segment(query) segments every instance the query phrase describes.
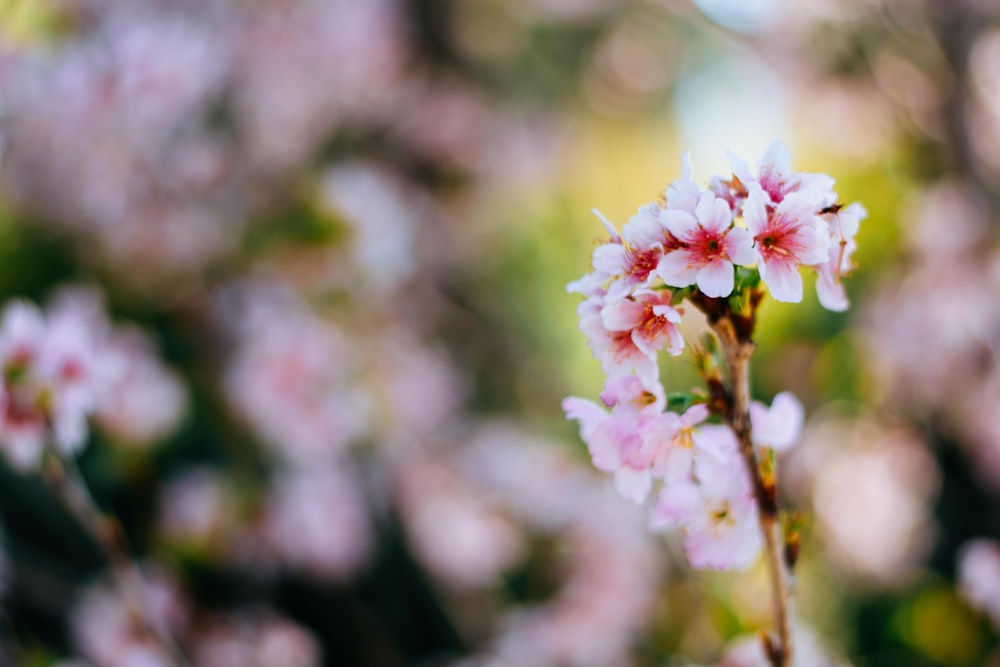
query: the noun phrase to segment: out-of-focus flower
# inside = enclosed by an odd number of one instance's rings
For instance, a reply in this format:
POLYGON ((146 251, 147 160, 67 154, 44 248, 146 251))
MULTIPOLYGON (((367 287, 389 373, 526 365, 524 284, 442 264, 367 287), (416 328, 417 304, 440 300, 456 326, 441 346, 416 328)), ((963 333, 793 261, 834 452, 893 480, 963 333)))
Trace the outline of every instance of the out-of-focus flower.
POLYGON ((339 330, 323 321, 294 298, 276 295, 263 288, 246 287, 241 298, 254 304, 247 312, 219 314, 237 319, 228 323, 237 339, 237 348, 227 371, 225 388, 231 404, 257 431, 266 445, 282 460, 300 466, 340 460, 347 446, 366 429, 368 412, 365 392, 351 382, 352 355, 350 346, 339 330))
POLYGON ((279 473, 266 503, 262 536, 267 549, 283 564, 319 579, 340 580, 355 574, 365 565, 372 550, 374 538, 369 513, 355 474, 335 466, 313 467, 306 471, 279 473))
POLYGON ((827 423, 810 428, 803 439, 807 443, 790 454, 786 478, 794 478, 798 493, 811 493, 815 513, 834 562, 848 572, 872 584, 887 586, 906 580, 926 555, 932 544, 933 532, 929 508, 939 483, 939 473, 934 461, 916 435, 903 428, 869 420, 861 420, 856 423, 827 423))
POLYGON ((959 591, 969 604, 985 613, 996 628, 1000 628, 1000 544, 992 540, 984 539, 975 539, 961 546, 958 557, 957 582, 959 591))
POLYGON ((208 545, 225 526, 228 510, 227 505, 230 501, 223 487, 223 481, 217 472, 205 468, 195 468, 183 472, 167 480, 161 491, 158 527, 161 534, 168 540, 201 547, 208 545))
POLYGON ((448 468, 428 462, 413 462, 402 466, 398 474, 396 502, 405 524, 409 542, 415 554, 438 579, 463 587, 486 587, 494 584, 501 573, 515 564, 525 553, 525 538, 521 529, 477 487, 468 484, 448 468))
MULTIPOLYGON (((124 600, 117 591, 105 583, 97 583, 86 590, 70 615, 75 644, 85 657, 101 667, 141 667, 164 666, 172 664, 172 659, 139 622, 130 607, 131 602, 124 600)), ((170 636, 176 636, 186 629, 188 618, 188 605, 171 574, 155 565, 144 568, 141 584, 142 603, 145 607, 145 616, 155 627, 157 632, 170 636)))
POLYGON ((153 343, 145 333, 136 328, 118 327, 110 335, 106 343, 109 355, 116 355, 121 374, 97 406, 95 416, 98 425, 115 439, 131 444, 146 445, 162 439, 171 433, 183 416, 187 403, 186 393, 178 375, 163 364, 156 356, 153 343))
POLYGON ((248 612, 240 612, 230 616, 210 619, 200 631, 198 637, 194 640, 193 659, 196 667, 264 667, 280 665, 284 667, 318 667, 322 662, 322 655, 318 641, 307 629, 270 611, 255 610, 248 612))

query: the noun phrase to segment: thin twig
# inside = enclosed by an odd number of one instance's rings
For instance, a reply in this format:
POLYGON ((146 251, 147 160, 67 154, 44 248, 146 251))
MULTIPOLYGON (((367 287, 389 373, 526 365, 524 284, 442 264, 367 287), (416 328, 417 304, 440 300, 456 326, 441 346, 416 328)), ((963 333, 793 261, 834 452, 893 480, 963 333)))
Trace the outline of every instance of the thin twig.
POLYGON ((771 582, 774 621, 777 633, 777 642, 767 641, 768 655, 773 667, 787 667, 792 664, 793 650, 792 629, 794 578, 784 558, 783 539, 777 504, 776 487, 773 479, 765 479, 761 472, 760 465, 753 445, 752 430, 749 413, 750 398, 749 383, 749 361, 754 349, 753 342, 739 337, 729 319, 721 319, 713 327, 719 336, 725 356, 730 381, 731 401, 725 418, 738 439, 741 454, 751 478, 758 508, 759 522, 765 545, 765 557, 771 582))
POLYGON ((127 607, 130 616, 150 638, 157 642, 176 667, 187 667, 191 664, 172 636, 153 619, 146 602, 146 585, 140 570, 128 556, 124 535, 117 520, 99 510, 74 460, 51 451, 46 457, 42 478, 66 508, 98 544, 109 565, 113 582, 127 607))

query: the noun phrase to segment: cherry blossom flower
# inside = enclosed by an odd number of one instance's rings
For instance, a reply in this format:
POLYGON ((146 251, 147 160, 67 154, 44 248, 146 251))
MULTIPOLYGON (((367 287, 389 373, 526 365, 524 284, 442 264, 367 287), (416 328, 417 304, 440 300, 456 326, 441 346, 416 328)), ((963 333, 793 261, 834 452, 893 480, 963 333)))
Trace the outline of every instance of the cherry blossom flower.
POLYGON ((753 240, 745 229, 732 226, 732 212, 725 201, 706 191, 701 193, 694 215, 682 210, 666 209, 660 212, 660 219, 671 233, 679 240, 679 247, 665 255, 658 264, 657 272, 668 286, 684 287, 697 283, 699 289, 708 297, 726 297, 732 292, 734 285, 734 263, 747 265, 755 262, 756 256, 752 249, 753 240))
POLYGON ((817 204, 817 210, 837 200, 832 191, 834 180, 826 174, 818 174, 797 172, 792 169, 790 152, 782 142, 775 141, 768 148, 758 164, 756 177, 751 171, 746 161, 730 152, 728 156, 733 173, 748 192, 757 186, 766 194, 771 204, 778 206, 791 192, 810 191, 817 204))
POLYGON ((279 475, 267 501, 263 534, 265 545, 285 564, 319 579, 340 580, 354 574, 364 566, 371 552, 373 540, 366 504, 355 475, 334 466, 315 466, 306 472, 284 472, 279 475))
POLYGON ((816 265, 828 261, 828 234, 825 223, 816 216, 816 205, 814 196, 807 192, 789 194, 772 210, 769 205, 767 192, 755 187, 750 192, 744 211, 744 219, 755 242, 754 248, 758 259, 758 269, 762 279, 767 285, 773 298, 785 302, 801 302, 803 294, 803 282, 797 268, 802 265, 816 265))
MULTIPOLYGON (((108 582, 100 582, 87 588, 71 613, 70 621, 75 642, 81 653, 97 665, 112 667, 125 667, 169 665, 174 662, 163 648, 137 620, 129 602, 108 582)), ((154 564, 144 568, 141 586, 142 601, 150 623, 160 632, 174 637, 186 628, 190 615, 189 604, 172 573, 154 564)))
POLYGON ((207 667, 242 667, 246 665, 280 665, 290 667, 318 667, 321 663, 321 650, 316 637, 306 629, 268 609, 256 609, 209 620, 194 642, 193 657, 196 665, 207 667))
POLYGON ((788 451, 796 442, 801 432, 804 420, 804 408, 795 396, 789 392, 781 392, 775 396, 769 409, 762 403, 755 401, 750 404, 750 413, 754 442, 759 446, 767 446, 778 452, 788 451))
POLYGON ((671 306, 671 291, 636 290, 631 297, 619 298, 606 298, 600 312, 600 318, 589 318, 581 321, 581 328, 588 337, 595 355, 601 360, 605 371, 611 376, 623 374, 636 370, 646 384, 651 384, 658 375, 657 353, 665 347, 670 355, 678 356, 684 348, 684 341, 677 327, 681 320, 681 312, 671 306))
POLYGON ((617 489, 622 496, 640 504, 646 497, 652 486, 651 466, 656 458, 658 441, 651 436, 664 432, 663 391, 658 382, 648 386, 635 375, 609 379, 602 398, 614 407, 610 413, 591 401, 574 397, 567 398, 562 404, 568 418, 580 421, 581 436, 588 446, 594 465, 600 470, 614 474, 617 489))
POLYGON ((620 287, 631 288, 638 286, 649 287, 657 277, 656 269, 664 254, 679 244, 659 219, 659 207, 655 204, 647 204, 639 209, 623 227, 620 236, 612 224, 598 211, 594 211, 611 234, 611 240, 595 248, 592 259, 592 265, 598 275, 610 277, 619 277, 620 287))
POLYGON ((684 546, 690 565, 700 569, 744 569, 753 563, 760 551, 762 543, 758 527, 757 510, 752 488, 742 460, 739 456, 735 434, 726 426, 703 426, 697 434, 695 444, 699 452, 694 458, 694 477, 666 486, 660 494, 650 521, 650 527, 657 531, 681 526, 685 532, 684 546))

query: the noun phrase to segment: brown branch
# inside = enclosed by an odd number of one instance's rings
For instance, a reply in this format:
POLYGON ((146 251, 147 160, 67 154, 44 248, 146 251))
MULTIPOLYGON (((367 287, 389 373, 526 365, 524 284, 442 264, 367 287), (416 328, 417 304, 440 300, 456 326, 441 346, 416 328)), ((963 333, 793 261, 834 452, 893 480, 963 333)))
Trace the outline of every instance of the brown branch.
POLYGON ((778 512, 776 484, 773 476, 764 477, 753 444, 750 418, 749 361, 755 345, 727 316, 712 323, 713 329, 719 337, 724 353, 730 381, 730 394, 725 419, 736 435, 743 458, 752 482, 758 509, 760 527, 765 543, 765 556, 771 583, 774 621, 778 642, 765 638, 765 648, 773 667, 787 667, 792 664, 793 649, 792 626, 794 580, 783 553, 784 543, 778 512))

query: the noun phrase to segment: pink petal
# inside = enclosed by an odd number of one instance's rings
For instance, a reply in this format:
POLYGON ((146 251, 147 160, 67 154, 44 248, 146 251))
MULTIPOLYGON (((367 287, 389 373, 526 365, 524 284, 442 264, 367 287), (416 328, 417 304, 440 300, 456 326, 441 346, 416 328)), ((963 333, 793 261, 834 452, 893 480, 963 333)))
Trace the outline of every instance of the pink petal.
POLYGON ((616 243, 608 243, 599 246, 594 249, 592 256, 592 266, 597 271, 611 276, 624 274, 627 269, 627 252, 623 245, 616 243))
POLYGON ((700 224, 704 229, 721 234, 732 225, 732 214, 728 205, 724 200, 716 198, 713 193, 706 191, 701 196, 696 211, 697 218, 700 224))
POLYGON ((635 247, 642 249, 647 249, 658 243, 662 244, 665 239, 665 230, 657 216, 640 209, 639 213, 631 218, 623 227, 622 233, 626 242, 635 247))
POLYGON ((752 403, 750 409, 753 438, 756 443, 772 447, 776 451, 781 452, 790 449, 800 435, 804 420, 804 408, 795 396, 789 392, 782 392, 774 397, 771 407, 767 408, 763 404, 756 402, 752 403))
POLYGON ((601 320, 605 328, 610 331, 628 331, 639 325, 642 321, 645 306, 634 301, 626 300, 619 300, 605 305, 601 310, 601 320))
POLYGON ((596 208, 591 211, 602 223, 610 235, 613 242, 620 242, 621 239, 614 225, 596 208))
POLYGON ((717 258, 704 267, 699 273, 697 279, 698 288, 708 297, 727 297, 732 293, 734 285, 734 268, 732 262, 721 258, 717 258))
POLYGON ((624 466, 615 471, 615 482, 616 488, 621 496, 634 502, 639 505, 646 499, 651 487, 652 478, 648 468, 637 470, 629 466, 624 466))
POLYGON ((689 237, 697 230, 698 226, 696 218, 690 213, 684 210, 666 209, 660 212, 659 216, 660 220, 671 234, 679 239, 684 239, 689 237))
POLYGON ((706 420, 710 413, 708 407, 703 403, 692 405, 680 418, 680 422, 682 426, 690 428, 706 420))
POLYGON ((701 267, 691 263, 691 255, 688 250, 680 249, 665 254, 659 261, 656 271, 667 285, 674 287, 686 287, 695 283, 701 267))
POLYGON ((599 470, 606 472, 614 472, 622 468, 622 450, 625 439, 629 434, 620 429, 610 419, 598 425, 587 442, 593 465, 599 470))
POLYGON ((734 227, 728 233, 725 238, 724 243, 725 251, 729 258, 734 264, 746 266, 754 264, 757 260, 757 256, 753 249, 753 238, 746 229, 739 227, 734 227))
POLYGON ((675 324, 679 324, 682 320, 681 314, 673 307, 667 304, 654 305, 652 309, 653 314, 659 317, 664 317, 669 322, 675 324))
POLYGON ((738 156, 730 150, 727 155, 733 175, 737 177, 747 187, 756 180, 750 171, 749 164, 742 158, 738 156))
POLYGON ((767 148, 758 165, 759 178, 762 184, 765 182, 772 183, 776 185, 790 176, 792 172, 791 165, 791 156, 787 147, 781 141, 774 141, 767 148))
POLYGON ((755 237, 762 233, 766 230, 768 221, 767 210, 766 205, 769 200, 768 195, 758 188, 754 187, 750 191, 746 202, 744 206, 744 219, 751 236, 755 237))
POLYGON ((825 271, 820 271, 816 284, 817 295, 820 303, 823 307, 831 311, 838 312, 845 312, 849 307, 849 301, 843 284, 835 281, 832 273, 825 271))
POLYGON ((585 442, 590 440, 594 431, 599 424, 607 420, 609 416, 607 412, 595 403, 589 400, 576 397, 569 397, 563 400, 562 406, 567 418, 576 420, 580 422, 581 436, 585 442))
POLYGON ((669 486, 663 489, 651 514, 649 524, 651 530, 664 530, 673 528, 686 523, 699 512, 702 502, 701 494, 696 484, 690 481, 686 481, 669 486))
POLYGON ((772 261, 768 262, 762 261, 757 265, 762 279, 767 285, 771 295, 776 300, 782 302, 798 303, 802 301, 803 289, 802 279, 796 266, 792 262, 772 261))

